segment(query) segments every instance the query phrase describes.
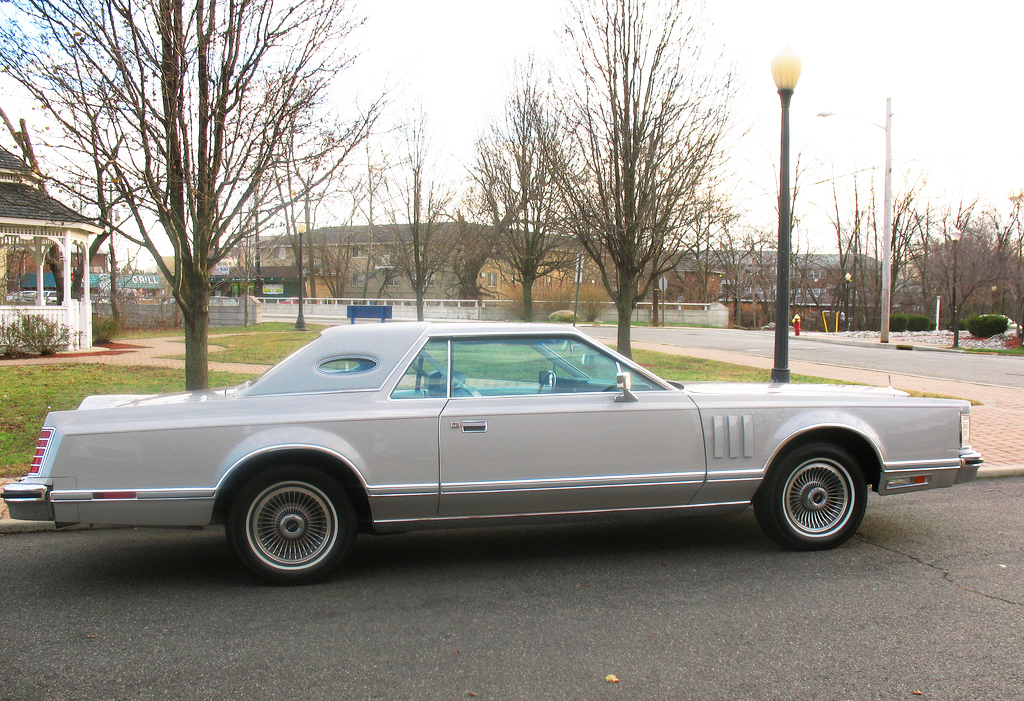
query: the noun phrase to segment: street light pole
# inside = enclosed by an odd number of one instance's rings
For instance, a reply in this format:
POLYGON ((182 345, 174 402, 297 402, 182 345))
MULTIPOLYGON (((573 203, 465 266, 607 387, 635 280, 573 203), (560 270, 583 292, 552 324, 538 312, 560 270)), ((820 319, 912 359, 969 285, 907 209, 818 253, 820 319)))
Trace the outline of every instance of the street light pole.
MULTIPOLYGON (((892 126, 892 99, 887 97, 886 106, 886 118, 884 126, 865 120, 869 124, 885 131, 886 139, 885 167, 884 176, 884 201, 883 224, 884 233, 882 241, 882 273, 880 339, 880 343, 889 343, 891 309, 892 273, 892 166, 891 138, 892 126)), ((823 112, 816 115, 820 117, 828 117, 837 114, 830 112, 823 112)))
POLYGON ((294 329, 303 331, 307 330, 303 312, 304 294, 303 253, 303 235, 306 230, 306 225, 303 221, 296 224, 296 230, 298 239, 297 256, 298 278, 299 285, 298 290, 298 313, 294 329))
POLYGON ((887 97, 886 106, 886 119, 885 123, 886 153, 884 185, 884 214, 883 218, 884 234, 882 244, 882 290, 880 343, 889 343, 892 279, 892 192, 891 173, 892 169, 891 138, 892 99, 887 97))
POLYGON ((791 380, 788 364, 789 315, 789 288, 791 228, 789 166, 790 137, 789 130, 789 112, 790 102, 802 68, 802 61, 794 53, 788 46, 771 61, 771 69, 781 102, 781 140, 778 243, 777 263, 775 349, 774 366, 771 372, 771 382, 776 383, 787 383, 791 380))
POLYGON ((844 297, 845 309, 845 331, 848 332, 851 330, 850 305, 850 298, 852 278, 852 273, 846 273, 844 277, 845 285, 845 293, 844 297))
POLYGON ((952 276, 951 307, 953 319, 953 349, 959 349, 959 315, 957 291, 958 257, 959 242, 963 233, 955 229, 951 235, 953 242, 953 261, 952 276))

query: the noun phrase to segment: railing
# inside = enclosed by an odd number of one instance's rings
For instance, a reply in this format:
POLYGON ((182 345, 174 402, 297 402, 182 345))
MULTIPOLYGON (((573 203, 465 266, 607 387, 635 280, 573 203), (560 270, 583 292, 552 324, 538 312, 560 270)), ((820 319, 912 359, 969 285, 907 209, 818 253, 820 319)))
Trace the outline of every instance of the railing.
POLYGON ((12 319, 22 316, 38 316, 59 324, 66 324, 67 309, 63 306, 5 305, 0 307, 0 321, 7 323, 12 319))
MULTIPOLYGON (((510 300, 480 300, 424 299, 424 318, 438 320, 504 321, 516 319, 521 309, 521 302, 510 300)), ((309 320, 327 322, 347 321, 346 310, 348 305, 387 305, 393 307, 393 319, 416 319, 416 299, 370 298, 305 298, 304 303, 304 316, 309 320)), ((674 303, 658 304, 664 315, 664 321, 723 327, 728 326, 728 310, 719 303, 674 303)), ((297 314, 297 297, 259 297, 264 320, 290 318, 297 314)), ((536 299, 534 303, 536 309, 550 309, 553 305, 560 309, 572 309, 573 301, 536 299)), ((638 303, 633 315, 635 322, 649 321, 653 312, 651 302, 638 303)), ((605 302, 603 312, 599 318, 603 321, 614 321, 617 316, 612 302, 605 302)))
MULTIPOLYGON (((407 299, 383 298, 304 298, 304 305, 316 305, 332 306, 365 305, 416 306, 416 300, 411 298, 407 299)), ((424 299, 424 306, 443 307, 478 308, 490 306, 503 306, 516 304, 508 300, 470 300, 436 299, 424 299)), ((263 304, 271 306, 275 304, 288 305, 298 304, 298 297, 258 297, 257 299, 263 304)))
POLYGON ((31 305, 6 305, 0 306, 0 323, 8 323, 22 316, 32 316, 39 317, 56 324, 69 327, 71 334, 68 350, 74 350, 91 345, 91 317, 88 306, 76 300, 71 300, 70 304, 41 306, 31 305))
MULTIPOLYGON (((415 307, 417 300, 410 298, 304 298, 304 305, 346 306, 351 305, 382 305, 415 307)), ((517 306, 522 303, 514 300, 496 300, 424 299, 424 307, 485 308, 517 306)), ((694 310, 707 311, 718 303, 692 303, 671 302, 667 303, 659 303, 659 308, 674 311, 694 310)), ((298 297, 258 297, 261 303, 270 306, 277 304, 284 305, 297 305, 298 297)), ((535 299, 534 305, 548 305, 555 301, 566 307, 574 306, 572 301, 535 299)), ((650 311, 653 306, 651 302, 641 302, 636 305, 637 309, 650 311)), ((603 303, 611 307, 611 301, 603 303)))

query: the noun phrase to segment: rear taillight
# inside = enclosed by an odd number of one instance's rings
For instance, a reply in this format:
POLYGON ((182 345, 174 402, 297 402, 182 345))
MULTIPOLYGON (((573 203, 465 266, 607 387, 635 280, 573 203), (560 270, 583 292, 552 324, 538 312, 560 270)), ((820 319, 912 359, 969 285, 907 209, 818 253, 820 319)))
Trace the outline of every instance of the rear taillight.
POLYGON ((36 448, 27 476, 38 476, 41 471, 44 459, 54 432, 52 428, 45 427, 41 429, 36 448))

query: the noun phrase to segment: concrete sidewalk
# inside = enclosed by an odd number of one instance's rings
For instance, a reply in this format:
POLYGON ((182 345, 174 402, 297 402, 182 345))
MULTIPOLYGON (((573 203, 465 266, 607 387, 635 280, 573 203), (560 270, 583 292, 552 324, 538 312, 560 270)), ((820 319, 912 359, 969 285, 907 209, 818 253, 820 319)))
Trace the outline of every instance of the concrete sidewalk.
MULTIPOLYGON (((792 373, 829 378, 838 382, 886 386, 891 381, 895 388, 971 400, 975 405, 972 410, 972 445, 986 458, 978 477, 1024 476, 1024 390, 993 385, 960 382, 866 370, 838 365, 793 361, 789 364, 792 373)), ((73 362, 110 364, 128 367, 147 366, 184 369, 184 361, 165 357, 184 354, 184 343, 175 337, 130 340, 121 345, 133 347, 10 361, 0 361, 0 365, 43 365, 73 362)), ((703 358, 770 370, 774 364, 772 359, 725 351, 704 349, 675 345, 634 341, 634 347, 699 358, 703 358)), ((54 529, 52 523, 15 521, 8 518, 6 505, 0 499, 0 533, 54 529)), ((267 369, 266 365, 212 362, 210 370, 259 374, 267 369)), ((828 342, 853 344, 878 343, 863 340, 827 338, 828 342)), ((211 343, 210 353, 213 358, 220 348, 211 343)))

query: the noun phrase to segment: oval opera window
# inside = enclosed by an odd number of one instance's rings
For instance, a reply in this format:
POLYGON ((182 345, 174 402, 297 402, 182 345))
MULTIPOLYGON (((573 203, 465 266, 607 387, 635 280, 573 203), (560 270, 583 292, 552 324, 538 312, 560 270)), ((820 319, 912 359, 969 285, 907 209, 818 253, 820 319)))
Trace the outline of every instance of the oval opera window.
POLYGON ((377 367, 378 362, 370 358, 360 357, 341 357, 323 361, 318 364, 317 368, 319 372, 330 375, 347 374, 353 374, 371 371, 377 367))

